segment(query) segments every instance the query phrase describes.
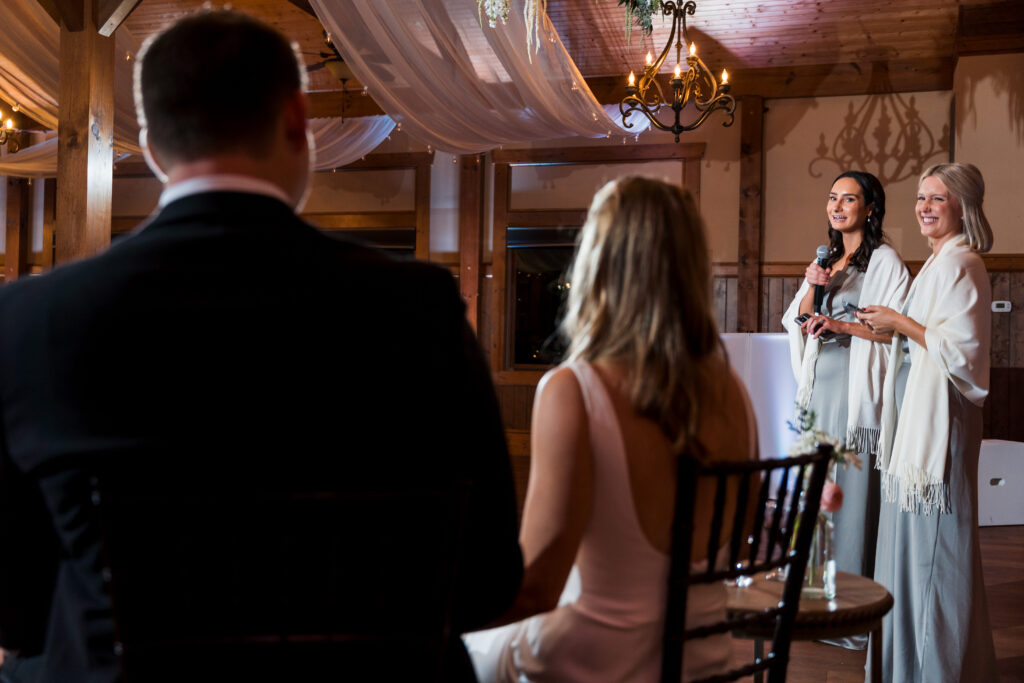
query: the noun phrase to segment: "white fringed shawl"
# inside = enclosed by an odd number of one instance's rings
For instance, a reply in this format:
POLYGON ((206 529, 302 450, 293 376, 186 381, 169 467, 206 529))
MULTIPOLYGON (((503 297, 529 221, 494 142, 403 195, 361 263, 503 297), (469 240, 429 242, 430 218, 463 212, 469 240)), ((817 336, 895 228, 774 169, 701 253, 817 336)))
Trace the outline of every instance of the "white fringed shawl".
MULTIPOLYGON (((889 346, 857 337, 852 337, 850 347, 847 432, 844 436, 848 447, 859 452, 875 452, 879 438, 883 383, 886 372, 889 346)), ((910 287, 910 274, 894 249, 882 244, 872 252, 859 299, 857 306, 881 305, 900 310, 910 287)), ((791 362, 798 385, 797 402, 804 408, 809 400, 814 379, 814 368, 821 342, 805 343, 805 336, 794 320, 799 313, 799 306, 809 287, 805 279, 781 321, 789 334, 791 362)))
POLYGON ((961 236, 950 240, 939 252, 928 259, 911 287, 904 314, 925 326, 926 349, 909 340, 911 363, 897 425, 895 398, 895 371, 903 360, 902 342, 905 337, 897 334, 891 346, 889 365, 894 371, 886 377, 879 456, 876 465, 882 474, 882 492, 888 502, 899 501, 901 511, 928 514, 934 510, 950 512, 948 483, 945 479, 946 461, 949 451, 949 391, 954 389, 980 408, 988 394, 990 359, 991 287, 982 258, 967 246, 967 239, 961 236))

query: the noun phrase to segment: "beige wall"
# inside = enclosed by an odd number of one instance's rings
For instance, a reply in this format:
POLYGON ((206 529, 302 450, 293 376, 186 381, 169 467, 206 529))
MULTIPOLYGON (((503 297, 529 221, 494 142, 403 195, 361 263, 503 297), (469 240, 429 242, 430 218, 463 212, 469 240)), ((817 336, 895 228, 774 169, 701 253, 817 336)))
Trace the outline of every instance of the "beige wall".
POLYGON ((930 252, 919 231, 913 211, 919 172, 928 165, 948 160, 949 123, 951 92, 923 92, 887 95, 769 100, 765 117, 764 258, 766 262, 808 262, 813 259, 816 246, 827 243, 825 205, 832 178, 845 170, 858 169, 873 173, 884 183, 888 207, 883 229, 905 260, 923 260, 930 252))
MULTIPOLYGON (((706 148, 701 170, 701 210, 708 228, 708 240, 713 262, 733 262, 737 261, 739 220, 739 194, 740 176, 739 171, 741 106, 737 106, 734 125, 727 127, 722 126, 725 117, 719 112, 713 113, 701 127, 680 136, 680 143, 706 143, 706 148)), ((535 148, 552 147, 652 144, 670 144, 675 142, 671 134, 653 129, 638 135, 623 135, 617 132, 607 139, 572 138, 541 142, 523 146, 535 148)), ((585 187, 578 188, 573 192, 576 197, 581 193, 592 195, 598 187, 591 179, 585 187)), ((633 171, 658 176, 658 172, 637 171, 635 165, 633 171)))
POLYGON ((1024 131, 1024 53, 962 57, 958 62, 954 82, 956 119, 954 152, 956 160, 976 164, 986 180, 985 211, 992 225, 995 238, 992 253, 1024 254, 1024 131))

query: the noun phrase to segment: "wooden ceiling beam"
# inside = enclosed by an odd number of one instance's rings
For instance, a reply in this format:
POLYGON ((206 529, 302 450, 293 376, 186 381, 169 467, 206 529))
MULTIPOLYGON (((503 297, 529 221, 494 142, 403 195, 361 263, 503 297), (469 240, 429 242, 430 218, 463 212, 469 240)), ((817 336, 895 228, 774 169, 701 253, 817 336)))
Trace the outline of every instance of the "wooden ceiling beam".
MULTIPOLYGON (((937 59, 899 60, 871 62, 730 70, 731 93, 737 97, 751 95, 767 98, 781 98, 873 94, 941 90, 952 89, 954 60, 950 57, 937 59)), ((586 80, 599 102, 605 104, 618 103, 625 95, 625 79, 621 77, 595 77, 586 80)), ((661 82, 664 92, 670 92, 667 73, 661 82)))
POLYGON ((61 15, 60 10, 55 0, 37 0, 38 4, 42 7, 58 26, 61 24, 61 15))
POLYGON ((76 32, 83 30, 85 22, 85 9, 83 0, 36 0, 58 25, 69 31, 76 32))
MULTIPOLYGON (((97 27, 99 34, 109 38, 139 4, 142 0, 93 0, 91 9, 93 24, 97 27)), ((85 0, 37 0, 38 3, 58 25, 71 32, 77 32, 84 29, 87 9, 85 0)))
POLYGON ((988 5, 959 5, 956 39, 956 50, 958 55, 987 54, 1024 51, 1024 14, 1021 10, 1020 0, 1012 0, 988 5))
POLYGON ((364 94, 360 91, 322 90, 308 93, 309 109, 308 118, 339 117, 337 116, 355 117, 381 115, 385 113, 380 107, 370 96, 364 94))
POLYGON ((315 17, 316 15, 309 1, 310 0, 287 0, 290 4, 307 13, 310 15, 315 17))

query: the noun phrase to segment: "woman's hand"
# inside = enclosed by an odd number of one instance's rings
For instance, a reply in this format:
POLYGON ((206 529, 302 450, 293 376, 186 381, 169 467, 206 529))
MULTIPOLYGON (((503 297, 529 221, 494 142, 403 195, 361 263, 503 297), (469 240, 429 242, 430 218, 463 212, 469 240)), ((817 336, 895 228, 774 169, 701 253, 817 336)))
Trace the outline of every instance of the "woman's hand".
POLYGON ((826 332, 830 332, 833 334, 843 334, 848 333, 845 323, 823 315, 818 314, 813 316, 804 323, 803 327, 805 332, 812 338, 816 339, 826 332))
POLYGON ((805 272, 805 277, 809 285, 819 285, 826 286, 829 284, 831 276, 831 268, 823 268, 818 265, 816 261, 812 261, 807 268, 805 272))
POLYGON ((903 316, 892 309, 884 306, 871 305, 863 307, 862 312, 856 313, 856 317, 865 324, 874 332, 882 334, 890 333, 894 332, 899 321, 903 316))

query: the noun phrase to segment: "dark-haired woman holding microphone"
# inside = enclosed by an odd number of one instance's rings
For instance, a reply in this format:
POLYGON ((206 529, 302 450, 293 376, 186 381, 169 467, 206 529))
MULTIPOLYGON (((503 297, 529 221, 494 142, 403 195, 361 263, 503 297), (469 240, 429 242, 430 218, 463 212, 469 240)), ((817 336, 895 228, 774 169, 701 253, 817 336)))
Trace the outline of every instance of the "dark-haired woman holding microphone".
MULTIPOLYGON (((896 252, 888 246, 881 226, 885 213, 885 192, 877 178, 867 172, 849 171, 837 176, 830 189, 826 205, 829 245, 822 266, 816 260, 807 267, 806 278, 782 320, 790 338, 791 358, 798 385, 797 404, 814 412, 817 426, 858 452, 863 465, 861 469, 837 470, 833 476, 843 490, 844 502, 842 509, 832 513, 836 540, 835 559, 839 570, 869 577, 873 575, 879 504, 879 476, 870 457, 879 437, 882 382, 886 371, 890 334, 873 332, 854 317, 852 307, 876 304, 900 308, 910 284, 909 272, 896 252), (815 309, 815 286, 823 288, 819 311, 815 309)), ((865 635, 837 642, 849 648, 862 649, 868 644, 865 635)))

